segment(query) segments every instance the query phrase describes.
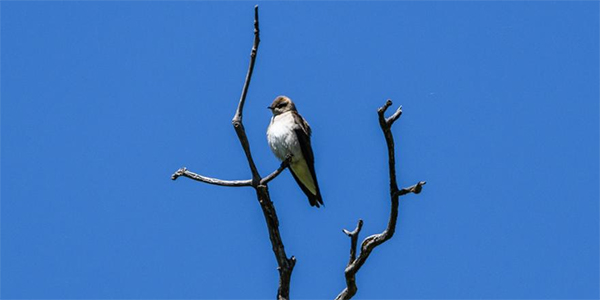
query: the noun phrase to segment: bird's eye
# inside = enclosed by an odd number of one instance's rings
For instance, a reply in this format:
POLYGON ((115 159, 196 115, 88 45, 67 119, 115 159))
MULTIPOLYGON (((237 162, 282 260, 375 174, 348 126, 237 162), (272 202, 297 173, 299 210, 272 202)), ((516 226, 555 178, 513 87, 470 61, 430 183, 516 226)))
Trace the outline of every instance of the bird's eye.
POLYGON ((277 108, 283 108, 285 105, 285 103, 281 103, 277 105, 277 108))

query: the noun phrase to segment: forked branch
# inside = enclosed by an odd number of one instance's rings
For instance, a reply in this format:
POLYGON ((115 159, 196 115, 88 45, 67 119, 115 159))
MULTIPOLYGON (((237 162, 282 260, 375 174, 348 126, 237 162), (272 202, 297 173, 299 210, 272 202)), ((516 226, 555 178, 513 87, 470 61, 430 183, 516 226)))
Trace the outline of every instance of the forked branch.
POLYGON ((398 120, 402 113, 401 106, 387 119, 384 115, 386 111, 392 104, 392 100, 387 100, 383 107, 378 109, 378 113, 380 126, 384 134, 388 151, 388 156, 390 187, 391 210, 387 228, 381 233, 372 235, 364 239, 361 245, 360 252, 356 258, 357 239, 362 227, 362 220, 359 220, 358 224, 355 230, 351 232, 343 230, 351 239, 350 260, 345 270, 346 287, 336 298, 336 300, 343 300, 350 299, 357 293, 356 275, 371 253, 373 249, 388 240, 394 235, 398 216, 399 196, 411 193, 417 194, 421 192, 422 186, 426 183, 422 181, 410 187, 399 190, 397 185, 395 159, 394 141, 391 128, 395 121, 398 120))
POLYGON ((273 251, 277 260, 280 277, 277 298, 281 300, 289 299, 289 289, 291 276, 296 260, 293 256, 289 258, 287 257, 278 227, 279 224, 275 209, 269 195, 267 183, 277 177, 289 165, 289 158, 282 163, 280 167, 268 176, 261 178, 257 168, 253 160, 250 147, 242 121, 243 117, 243 110, 257 55, 258 47, 260 42, 258 16, 258 6, 255 6, 254 23, 254 40, 251 52, 249 66, 245 81, 242 89, 242 93, 232 123, 246 156, 252 176, 250 180, 240 180, 230 181, 217 179, 204 176, 189 171, 185 168, 181 168, 170 177, 174 180, 181 176, 187 177, 191 179, 206 183, 230 187, 249 186, 253 187, 256 191, 257 198, 264 215, 273 251))

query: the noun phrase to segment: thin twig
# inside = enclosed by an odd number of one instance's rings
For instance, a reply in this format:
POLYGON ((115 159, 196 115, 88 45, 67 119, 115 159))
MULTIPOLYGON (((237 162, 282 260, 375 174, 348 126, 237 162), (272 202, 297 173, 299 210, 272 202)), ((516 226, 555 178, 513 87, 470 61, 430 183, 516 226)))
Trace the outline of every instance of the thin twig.
POLYGON ((243 110, 250 82, 253 72, 255 62, 260 41, 259 19, 258 16, 258 5, 256 5, 254 11, 254 37, 253 46, 251 50, 250 61, 244 84, 242 90, 242 92, 238 106, 234 116, 233 121, 242 121, 243 114, 243 110))
POLYGON ((402 106, 399 106, 395 113, 393 115, 386 119, 386 124, 387 122, 390 126, 401 116, 402 112, 402 106))
MULTIPOLYGON (((402 113, 401 106, 388 118, 383 115, 392 104, 392 100, 387 100, 382 107, 378 109, 378 113, 380 126, 384 134, 388 150, 388 158, 390 185, 390 191, 391 207, 390 216, 387 227, 382 233, 371 235, 363 240, 358 257, 354 258, 357 235, 360 230, 358 226, 355 234, 344 231, 351 237, 351 258, 345 270, 346 287, 336 298, 336 300, 345 300, 350 299, 357 293, 356 274, 367 259, 372 251, 379 245, 392 238, 395 232, 398 214, 399 196, 411 193, 418 194, 426 182, 422 181, 410 187, 399 190, 397 185, 395 159, 394 141, 391 128, 395 121, 398 120, 402 113)), ((362 225, 362 220, 360 220, 358 225, 362 225)))
POLYGON ((362 228, 363 222, 362 218, 361 220, 360 218, 354 231, 351 232, 345 229, 342 231, 351 238, 350 258, 349 263, 350 264, 355 260, 356 256, 356 250, 358 238, 358 236, 362 228))
MULTIPOLYGON (((187 168, 183 167, 176 171, 171 177, 172 181, 182 176, 198 181, 210 184, 222 186, 235 187, 241 187, 252 186, 252 179, 242 180, 225 180, 214 178, 209 177, 198 174, 188 170, 187 168)), ((267 176, 263 178, 260 182, 261 185, 265 185, 274 179, 284 171, 288 166, 288 160, 281 163, 280 167, 267 176)))
POLYGON ((260 41, 260 34, 258 18, 258 5, 255 6, 254 25, 254 39, 250 57, 250 62, 239 103, 235 114, 232 120, 233 125, 241 143, 249 164, 252 174, 253 185, 255 186, 260 183, 260 176, 252 157, 249 144, 242 121, 243 117, 243 110, 255 63, 257 55, 258 48, 260 41))
POLYGON ((261 179, 260 181, 260 185, 265 185, 269 182, 274 179, 289 166, 290 160, 291 162, 291 157, 288 157, 287 159, 282 162, 279 168, 267 176, 261 179))
POLYGON ((172 180, 176 180, 178 177, 183 176, 197 181, 204 182, 210 184, 222 186, 237 187, 248 186, 252 186, 252 180, 233 180, 235 181, 224 180, 203 176, 190 171, 183 167, 176 171, 171 177, 172 180))
POLYGON ((425 181, 421 181, 416 184, 412 186, 405 188, 404 188, 399 191, 398 191, 397 195, 400 196, 410 193, 419 194, 423 188, 421 187, 427 183, 425 181))

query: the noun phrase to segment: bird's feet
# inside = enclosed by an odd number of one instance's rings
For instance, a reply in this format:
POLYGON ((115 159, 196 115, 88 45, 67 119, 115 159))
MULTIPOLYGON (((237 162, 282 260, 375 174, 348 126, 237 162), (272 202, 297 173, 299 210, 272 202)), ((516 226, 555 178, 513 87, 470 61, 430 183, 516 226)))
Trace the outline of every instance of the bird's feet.
POLYGON ((282 162, 283 164, 288 165, 292 162, 293 158, 293 154, 287 154, 285 158, 282 162))

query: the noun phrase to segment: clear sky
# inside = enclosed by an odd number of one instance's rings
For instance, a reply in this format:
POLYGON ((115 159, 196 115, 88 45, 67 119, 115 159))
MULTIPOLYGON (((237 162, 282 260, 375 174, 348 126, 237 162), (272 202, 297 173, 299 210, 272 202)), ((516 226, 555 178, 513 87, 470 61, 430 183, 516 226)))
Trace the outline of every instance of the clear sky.
MULTIPOLYGON (((341 229, 352 229, 360 217, 365 221, 362 238, 385 229, 389 208, 386 150, 375 110, 390 98, 405 111, 394 127, 400 186, 409 186, 422 179, 428 182, 422 194, 402 197, 396 237, 375 250, 358 275, 358 298, 509 298, 599 298, 599 2, 453 2, 259 2, 262 40, 245 111, 245 126, 260 173, 265 176, 280 164, 268 148, 265 134, 271 113, 265 108, 279 94, 290 96, 313 129, 313 149, 325 208, 312 208, 287 171, 269 185, 281 223, 280 229, 288 254, 298 258, 291 285, 291 298, 334 298, 344 286, 343 271, 348 259, 349 241, 341 229)), ((248 179, 251 175, 231 123, 247 68, 251 46, 254 2, 204 2, 105 1, 1 2, 1 298, 185 299, 224 298, 275 298, 278 275, 262 214, 252 189, 210 186, 183 178, 173 182, 169 176, 182 165, 200 174, 226 179, 248 179)))

